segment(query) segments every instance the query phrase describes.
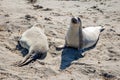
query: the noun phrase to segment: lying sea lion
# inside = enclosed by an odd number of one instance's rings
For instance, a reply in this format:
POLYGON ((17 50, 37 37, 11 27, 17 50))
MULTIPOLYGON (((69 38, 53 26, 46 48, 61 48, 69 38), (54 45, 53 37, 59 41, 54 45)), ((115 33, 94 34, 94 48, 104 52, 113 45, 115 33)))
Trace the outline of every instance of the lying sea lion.
POLYGON ((47 37, 44 33, 43 27, 39 24, 35 24, 34 26, 24 32, 21 37, 19 41, 20 45, 24 48, 28 49, 29 51, 29 52, 25 57, 18 65, 18 66, 22 66, 34 58, 35 55, 39 55, 42 60, 43 57, 44 59, 47 54, 47 52, 49 48, 48 49, 48 44, 47 37))

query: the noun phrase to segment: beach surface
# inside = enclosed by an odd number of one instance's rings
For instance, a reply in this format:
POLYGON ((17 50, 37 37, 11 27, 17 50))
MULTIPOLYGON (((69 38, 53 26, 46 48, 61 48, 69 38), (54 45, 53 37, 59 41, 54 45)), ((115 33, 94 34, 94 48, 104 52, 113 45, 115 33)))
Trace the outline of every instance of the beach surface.
POLYGON ((0 0, 0 80, 120 80, 120 1, 118 0, 37 0, 37 2, 33 3, 30 2, 30 0, 0 0), (82 27, 96 26, 100 25, 105 27, 105 29, 100 35, 97 45, 93 48, 82 53, 86 55, 84 57, 80 56, 78 51, 74 49, 68 49, 58 50, 57 51, 56 46, 63 45, 66 33, 70 24, 70 21, 73 16, 80 17, 82 21, 82 27), (22 49, 18 48, 18 41, 23 32, 32 27, 35 23, 39 23, 45 27, 45 34, 47 35, 50 49, 49 49, 47 57, 43 60, 41 60, 37 59, 36 61, 29 63, 29 64, 22 67, 18 67, 13 64, 23 59, 24 55, 23 52, 27 53, 22 49))

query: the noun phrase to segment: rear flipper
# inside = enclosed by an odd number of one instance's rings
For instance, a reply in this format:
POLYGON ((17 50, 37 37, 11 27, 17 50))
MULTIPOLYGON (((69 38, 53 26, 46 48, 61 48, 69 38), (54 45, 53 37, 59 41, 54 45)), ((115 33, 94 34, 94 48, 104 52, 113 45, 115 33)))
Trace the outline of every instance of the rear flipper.
POLYGON ((22 61, 19 61, 19 64, 16 65, 19 67, 21 67, 28 64, 34 60, 31 58, 26 61, 27 62, 22 63, 22 61))
POLYGON ((24 59, 17 64, 17 66, 21 67, 22 66, 23 66, 28 63, 32 61, 33 59, 32 55, 31 54, 27 54, 24 59))
POLYGON ((19 64, 16 65, 20 67, 21 67, 30 63, 31 62, 36 60, 37 59, 44 59, 46 57, 47 53, 41 54, 43 53, 39 54, 41 53, 36 53, 32 52, 32 54, 30 54, 26 55, 24 59, 22 61, 21 60, 19 64))

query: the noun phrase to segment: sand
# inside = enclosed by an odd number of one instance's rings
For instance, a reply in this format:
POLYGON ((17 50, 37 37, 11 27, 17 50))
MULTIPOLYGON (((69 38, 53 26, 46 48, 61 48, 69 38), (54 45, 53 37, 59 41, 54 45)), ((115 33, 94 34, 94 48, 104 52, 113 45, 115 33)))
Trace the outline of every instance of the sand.
POLYGON ((120 1, 118 0, 37 0, 37 2, 33 3, 28 2, 31 0, 0 0, 0 80, 120 80, 120 24, 120 1), (70 20, 72 16, 77 16, 81 18, 84 27, 94 26, 101 25, 107 28, 101 33, 98 43, 93 49, 88 50, 84 52, 82 52, 86 55, 83 57, 79 55, 80 52, 76 50, 72 49, 56 50, 56 46, 64 44, 64 41, 65 35, 70 23, 70 20), (39 23, 45 26, 45 34, 47 35, 50 47, 50 49, 47 56, 44 60, 39 60, 39 59, 26 65, 22 67, 17 67, 13 65, 15 63, 23 59, 23 55, 22 52, 24 52, 23 49, 18 49, 17 47, 18 43, 17 42, 24 31, 28 29, 33 25, 36 23, 39 23))

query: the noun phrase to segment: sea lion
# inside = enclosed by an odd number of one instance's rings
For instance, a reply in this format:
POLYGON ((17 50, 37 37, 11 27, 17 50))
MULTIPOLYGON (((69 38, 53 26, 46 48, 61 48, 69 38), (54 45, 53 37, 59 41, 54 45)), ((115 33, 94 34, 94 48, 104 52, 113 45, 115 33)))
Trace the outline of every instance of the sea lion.
POLYGON ((18 65, 18 66, 22 66, 33 59, 35 57, 33 56, 40 55, 38 56, 42 59, 46 57, 48 49, 49 49, 48 46, 47 36, 44 34, 44 31, 43 26, 42 26, 39 24, 35 24, 34 26, 24 32, 21 37, 19 41, 20 45, 24 48, 28 49, 30 51, 28 53, 22 61, 21 60, 19 64, 18 65))
POLYGON ((70 26, 65 37, 65 45, 66 47, 70 47, 79 49, 83 49, 88 48, 94 46, 97 42, 99 38, 100 32, 102 32, 104 29, 104 27, 100 26, 90 27, 82 28, 82 23, 80 18, 79 17, 77 18, 73 17, 71 20, 70 26))

